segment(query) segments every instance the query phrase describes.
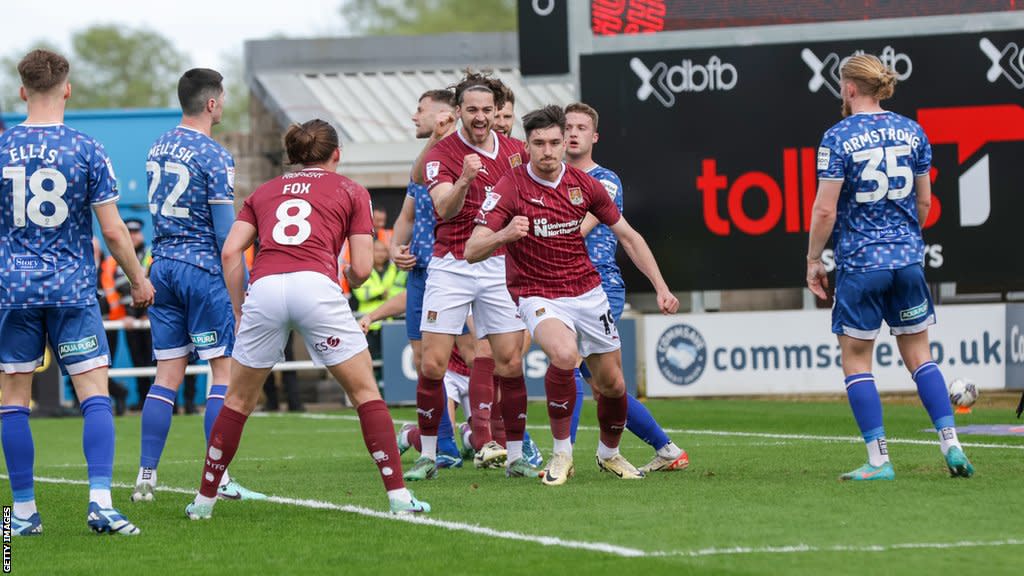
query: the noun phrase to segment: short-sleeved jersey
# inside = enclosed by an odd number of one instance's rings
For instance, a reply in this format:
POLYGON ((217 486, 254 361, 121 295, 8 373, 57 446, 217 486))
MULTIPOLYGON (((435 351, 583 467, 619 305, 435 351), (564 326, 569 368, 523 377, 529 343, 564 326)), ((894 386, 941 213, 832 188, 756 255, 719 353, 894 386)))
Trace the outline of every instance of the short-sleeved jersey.
POLYGON ((149 150, 146 166, 148 178, 149 204, 154 229, 153 254, 155 259, 165 258, 185 262, 217 274, 221 272, 219 252, 210 204, 234 204, 234 161, 229 152, 209 136, 194 129, 179 126, 162 135, 149 150))
POLYGON ((895 269, 922 263, 924 248, 916 201, 915 177, 928 174, 931 166, 932 152, 928 139, 920 125, 906 117, 890 112, 857 114, 847 117, 826 132, 818 149, 817 166, 819 179, 843 181, 837 208, 837 217, 833 236, 836 264, 841 269, 855 271, 895 269))
POLYGON ((112 165, 102 146, 92 138, 63 124, 33 125, 21 124, 0 135, 0 309, 47 307, 75 307, 93 305, 96 301, 96 266, 92 242, 92 206, 116 202, 119 196, 112 165))
POLYGON ((346 239, 351 235, 374 234, 370 196, 366 189, 344 176, 317 168, 310 168, 280 176, 263 184, 245 201, 237 219, 255 226, 261 247, 255 256, 251 278, 252 283, 264 276, 302 271, 320 272, 337 282, 338 276, 338 256, 346 239))
POLYGON ((479 211, 475 222, 497 232, 506 226, 515 216, 522 215, 529 219, 530 227, 527 236, 507 245, 506 268, 508 288, 514 299, 530 296, 554 298, 579 296, 600 285, 601 280, 589 257, 580 228, 586 214, 590 212, 602 223, 611 226, 618 222, 621 214, 602 185, 584 172, 563 164, 563 172, 555 183, 538 178, 528 164, 514 169, 500 181, 479 211))
POLYGON ((464 247, 474 228, 474 220, 487 196, 505 173, 517 166, 521 166, 526 155, 522 142, 493 132, 494 150, 490 154, 468 143, 460 130, 440 141, 427 155, 425 165, 425 179, 429 190, 442 183, 453 183, 461 176, 465 155, 478 154, 482 162, 482 168, 470 185, 461 211, 450 220, 443 221, 438 218, 435 229, 435 242, 433 256, 442 257, 449 253, 458 259, 464 259, 464 247))
POLYGON ((414 200, 414 221, 409 250, 416 259, 416 266, 425 269, 429 264, 434 248, 434 228, 436 220, 433 203, 426 185, 410 182, 407 188, 407 196, 414 200))
MULTIPOLYGON (((608 226, 598 223, 586 237, 586 244, 592 262, 602 276, 609 274, 621 275, 616 259, 618 239, 608 226)), ((616 173, 597 164, 586 173, 600 182, 621 213, 623 211, 622 184, 616 173)))

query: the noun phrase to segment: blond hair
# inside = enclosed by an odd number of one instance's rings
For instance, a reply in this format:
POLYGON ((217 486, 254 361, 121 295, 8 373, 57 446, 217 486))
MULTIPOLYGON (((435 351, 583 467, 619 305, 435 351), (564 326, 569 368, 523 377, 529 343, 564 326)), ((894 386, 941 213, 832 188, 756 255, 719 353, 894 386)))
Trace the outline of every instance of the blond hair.
POLYGON ((893 96, 897 79, 894 71, 884 65, 878 57, 868 54, 859 54, 849 58, 841 67, 841 78, 855 83, 860 94, 872 97, 880 101, 885 100, 893 96))

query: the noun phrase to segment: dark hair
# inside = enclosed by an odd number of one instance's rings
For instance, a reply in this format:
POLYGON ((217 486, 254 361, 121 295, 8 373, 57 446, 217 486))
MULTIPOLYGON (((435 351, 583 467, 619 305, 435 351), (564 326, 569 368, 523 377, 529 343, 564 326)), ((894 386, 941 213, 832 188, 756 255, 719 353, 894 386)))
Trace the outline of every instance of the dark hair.
POLYGON ((565 113, 580 113, 589 116, 593 122, 593 128, 596 133, 598 129, 599 117, 598 112, 594 108, 587 104, 582 102, 576 102, 570 104, 565 107, 565 113))
POLYGON ((215 70, 204 68, 195 68, 187 71, 183 74, 178 83, 178 97, 183 113, 187 116, 196 116, 203 112, 209 99, 219 97, 223 91, 223 76, 215 70))
POLYGON ((339 148, 339 140, 337 132, 330 124, 320 119, 314 119, 301 124, 292 124, 284 137, 284 143, 290 164, 312 165, 327 162, 331 157, 335 149, 339 148))
POLYGON ((477 72, 473 72, 469 69, 465 69, 465 75, 461 81, 455 85, 451 87, 454 91, 454 97, 456 105, 461 105, 466 92, 475 91, 479 91, 491 93, 494 99, 494 104, 496 109, 502 108, 505 102, 507 88, 499 79, 492 77, 488 74, 477 72))
POLYGON ((553 126, 558 126, 564 133, 566 126, 566 122, 565 113, 561 107, 556 105, 549 105, 544 107, 530 112, 522 117, 523 125, 524 130, 528 138, 532 131, 539 129, 544 129, 553 126))
POLYGON ((59 54, 45 49, 37 49, 28 53, 19 63, 17 68, 23 85, 29 93, 45 93, 61 84, 67 80, 70 68, 68 60, 59 54))
POLYGON ((513 90, 507 85, 503 85, 504 89, 503 90, 504 101, 502 106, 503 108, 505 103, 511 103, 514 107, 515 101, 515 96, 513 90))
POLYGON ((448 105, 454 108, 456 105, 454 94, 451 89, 439 89, 435 90, 429 90, 425 92, 420 96, 419 100, 429 99, 435 102, 448 105))

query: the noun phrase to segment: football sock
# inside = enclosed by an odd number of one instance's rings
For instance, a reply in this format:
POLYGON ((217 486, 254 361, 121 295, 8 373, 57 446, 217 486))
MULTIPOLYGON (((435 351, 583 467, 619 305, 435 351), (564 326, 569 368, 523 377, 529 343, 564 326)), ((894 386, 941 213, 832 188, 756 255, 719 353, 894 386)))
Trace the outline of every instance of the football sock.
POLYGON ((883 423, 881 403, 872 373, 861 373, 847 376, 845 381, 848 398, 850 405, 866 445, 869 457, 869 463, 873 466, 880 466, 889 460, 883 423))
POLYGON ((445 394, 443 405, 446 408, 441 411, 441 417, 437 436, 438 440, 437 448, 439 452, 443 454, 456 456, 460 453, 455 442, 453 426, 450 417, 445 387, 442 385, 442 390, 445 394))
POLYGON ((490 427, 493 440, 503 447, 505 447, 508 441, 504 418, 503 408, 504 402, 500 399, 498 391, 501 385, 499 380, 499 377, 495 376, 495 398, 492 405, 490 427))
POLYGON ((157 483, 157 470, 154 468, 144 467, 140 467, 138 474, 137 473, 136 485, 144 483, 148 484, 151 486, 155 487, 157 483))
POLYGON ((669 443, 670 439, 654 418, 648 409, 632 395, 627 395, 628 403, 628 410, 626 424, 627 429, 643 441, 658 450, 669 443))
POLYGON ((577 384, 575 378, 576 371, 571 369, 567 370, 559 368, 553 364, 550 364, 545 375, 545 387, 547 402, 547 407, 552 435, 556 439, 572 439, 572 417, 577 397, 577 384))
POLYGON ((523 457, 523 441, 510 441, 507 442, 506 450, 507 448, 507 455, 506 460, 510 463, 520 459, 523 457))
POLYGON ((394 433, 394 424, 384 400, 374 400, 360 405, 357 409, 365 445, 367 449, 377 466, 386 491, 400 490, 405 487, 401 472, 400 456, 394 433))
POLYGON ((469 384, 469 409, 473 434, 474 449, 478 450, 493 439, 490 427, 494 392, 494 371, 495 363, 493 358, 483 357, 476 357, 471 370, 469 384))
POLYGON ((19 518, 27 518, 36 512, 34 493, 34 444, 29 423, 30 408, 21 406, 7 405, 0 407, 0 435, 13 497, 14 515, 19 518))
POLYGON ((438 441, 437 436, 430 436, 421 433, 421 456, 427 457, 431 460, 436 461, 437 455, 437 447, 438 441))
POLYGON ((920 400, 926 409, 938 433, 942 452, 944 456, 951 446, 960 446, 957 436, 953 412, 944 378, 935 362, 929 361, 918 367, 913 374, 920 400))
POLYGON ((586 392, 590 387, 583 377, 579 368, 575 368, 574 373, 576 392, 576 400, 574 406, 572 415, 570 437, 572 442, 575 443, 583 404, 586 392))
POLYGON ((406 430, 403 434, 406 434, 406 440, 413 448, 419 452, 422 452, 421 433, 418 426, 406 430))
MULTIPOLYGON (((443 381, 439 379, 429 379, 421 375, 418 380, 417 393, 417 408, 418 424, 423 437, 437 437, 440 423, 446 408, 445 394, 443 381)), ((428 448, 424 442, 424 451, 428 448)), ((433 446, 436 448, 436 441, 433 446)))
POLYGON ((527 409, 528 401, 525 380, 522 374, 514 378, 497 377, 500 384, 502 400, 501 405, 505 428, 505 434, 508 442, 523 440, 527 421, 527 409))
POLYGON ((625 394, 618 398, 610 398, 598 393, 597 412, 600 430, 600 440, 604 446, 617 450, 626 422, 628 410, 628 401, 625 394))
POLYGON ((656 451, 658 455, 664 458, 674 459, 680 456, 682 449, 670 441, 656 451))
MULTIPOLYGON (((203 473, 201 481, 200 495, 208 499, 215 499, 217 495, 217 490, 223 475, 237 451, 247 416, 228 407, 222 407, 211 431, 210 441, 205 456, 203 473)), ((210 503, 201 501, 197 499, 201 503, 210 503)))
POLYGON ((156 469, 166 442, 172 420, 176 392, 159 385, 152 385, 144 402, 141 418, 141 446, 140 467, 156 469))
POLYGON ((599 441, 598 445, 597 454, 602 460, 606 460, 613 457, 620 452, 618 447, 610 447, 606 445, 603 441, 599 441))
POLYGON ((206 407, 204 417, 204 430, 207 443, 208 442, 213 425, 224 403, 224 400, 227 389, 227 385, 221 384, 215 384, 210 387, 207 397, 206 407))
POLYGON ((560 453, 569 455, 571 457, 573 453, 573 445, 568 437, 561 439, 554 439, 553 454, 557 454, 560 453))
POLYGON ((109 397, 97 395, 89 398, 82 402, 80 408, 83 415, 83 449, 87 463, 87 468, 90 490, 90 500, 98 503, 101 507, 108 508, 112 506, 110 495, 113 467, 115 439, 113 414, 109 397))
POLYGON ((387 493, 389 500, 400 501, 398 502, 410 503, 412 500, 412 494, 407 488, 403 487, 398 489, 392 490, 388 490, 387 493))

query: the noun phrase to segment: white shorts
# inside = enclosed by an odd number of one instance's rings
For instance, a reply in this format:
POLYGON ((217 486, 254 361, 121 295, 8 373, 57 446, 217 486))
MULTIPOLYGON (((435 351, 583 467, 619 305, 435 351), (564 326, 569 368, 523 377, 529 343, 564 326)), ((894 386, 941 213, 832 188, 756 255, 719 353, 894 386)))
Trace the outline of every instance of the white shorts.
POLYGON ((602 288, 599 286, 578 297, 566 297, 551 299, 540 297, 520 297, 519 311, 527 326, 532 337, 538 325, 544 320, 557 319, 578 334, 580 345, 580 354, 585 358, 593 354, 611 352, 619 349, 621 344, 606 295, 602 288))
POLYGON ((242 365, 252 368, 268 368, 284 360, 284 348, 290 331, 294 329, 302 335, 311 358, 316 365, 333 366, 344 362, 367 348, 367 341, 352 314, 339 285, 320 273, 303 271, 262 277, 249 287, 242 309, 242 316, 232 356, 242 365))
POLYGON ((504 256, 492 257, 482 262, 472 264, 449 255, 442 258, 433 257, 428 270, 420 329, 424 332, 461 335, 468 315, 473 315, 475 337, 479 339, 488 335, 515 332, 525 328, 507 288, 504 256))
POLYGON ((457 403, 462 404, 463 398, 468 396, 469 382, 469 376, 465 376, 449 370, 445 372, 444 383, 448 398, 453 400, 457 403))

